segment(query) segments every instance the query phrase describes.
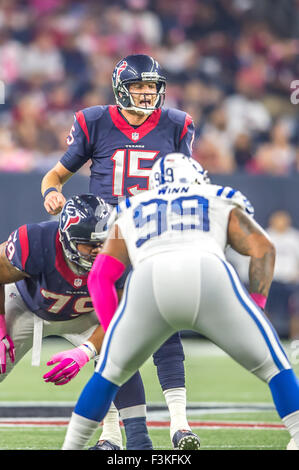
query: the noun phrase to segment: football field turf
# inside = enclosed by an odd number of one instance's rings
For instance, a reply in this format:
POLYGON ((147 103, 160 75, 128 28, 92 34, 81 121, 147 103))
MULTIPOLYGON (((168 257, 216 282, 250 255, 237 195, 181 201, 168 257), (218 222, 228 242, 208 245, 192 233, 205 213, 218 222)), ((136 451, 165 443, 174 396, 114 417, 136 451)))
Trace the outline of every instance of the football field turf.
MULTIPOLYGON (((201 437, 201 450, 284 450, 289 440, 289 435, 282 424, 273 406, 271 396, 267 386, 241 367, 218 348, 207 341, 194 339, 184 339, 185 363, 188 406, 188 419, 194 431, 201 437)), ((11 374, 0 387, 0 450, 56 450, 61 448, 65 433, 69 414, 62 415, 61 410, 72 407, 76 401, 84 385, 92 373, 93 365, 88 363, 73 381, 64 386, 43 383, 42 376, 49 369, 45 364, 55 352, 71 347, 67 342, 54 338, 44 340, 40 367, 31 367, 31 351, 26 355, 11 374), (47 416, 42 412, 37 411, 38 406, 40 410, 52 408, 52 414, 47 416)), ((152 359, 149 359, 141 369, 148 405, 148 421, 149 431, 155 449, 171 449, 168 424, 169 418, 152 359)), ((291 343, 286 343, 285 347, 290 359, 292 359, 291 343)), ((91 444, 95 443, 101 429, 92 437, 91 444)), ((299 369, 297 365, 293 364, 295 370, 298 374, 299 369)))

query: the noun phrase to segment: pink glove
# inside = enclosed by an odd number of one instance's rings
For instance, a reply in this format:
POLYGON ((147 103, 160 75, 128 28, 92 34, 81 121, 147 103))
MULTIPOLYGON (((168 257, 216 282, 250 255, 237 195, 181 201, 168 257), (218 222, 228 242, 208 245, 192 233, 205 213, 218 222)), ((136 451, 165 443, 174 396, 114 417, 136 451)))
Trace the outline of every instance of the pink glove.
POLYGON ((6 372, 6 360, 7 352, 8 352, 11 362, 14 363, 15 359, 15 351, 14 344, 11 338, 7 333, 6 326, 5 317, 4 315, 0 315, 0 374, 6 372))
POLYGON ((43 376, 46 382, 52 382, 56 385, 62 385, 67 383, 75 377, 83 366, 92 358, 97 354, 96 350, 94 346, 91 342, 87 342, 76 348, 69 350, 61 352, 52 356, 51 360, 47 362, 47 365, 52 365, 60 361, 60 363, 43 376))

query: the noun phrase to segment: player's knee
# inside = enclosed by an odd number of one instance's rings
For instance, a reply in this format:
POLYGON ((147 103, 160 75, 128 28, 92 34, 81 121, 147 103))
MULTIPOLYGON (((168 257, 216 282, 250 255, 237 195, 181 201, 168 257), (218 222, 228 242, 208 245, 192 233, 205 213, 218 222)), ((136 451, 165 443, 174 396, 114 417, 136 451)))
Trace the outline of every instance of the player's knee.
POLYGON ((251 370, 251 372, 263 381, 267 383, 275 376, 280 372, 280 370, 275 363, 270 353, 269 353, 264 361, 255 368, 251 370))
POLYGON ((130 379, 130 377, 136 372, 130 370, 130 371, 126 369, 121 365, 116 364, 112 360, 108 358, 106 363, 104 367, 100 371, 105 378, 113 383, 119 385, 117 386, 121 386, 130 379))

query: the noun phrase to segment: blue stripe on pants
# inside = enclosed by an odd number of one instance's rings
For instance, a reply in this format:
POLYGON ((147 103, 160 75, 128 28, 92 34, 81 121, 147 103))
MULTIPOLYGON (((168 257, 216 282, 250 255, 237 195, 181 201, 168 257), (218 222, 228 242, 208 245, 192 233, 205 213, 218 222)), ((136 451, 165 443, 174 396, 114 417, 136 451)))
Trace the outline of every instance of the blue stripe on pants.
MULTIPOLYGON (((271 330, 275 339, 277 345, 280 351, 286 360, 289 368, 288 360, 283 350, 277 337, 276 333, 273 328, 269 321, 265 318, 263 312, 253 303, 254 301, 250 298, 248 294, 245 290, 241 282, 238 287, 232 276, 231 269, 227 263, 221 260, 228 274, 234 291, 238 299, 242 305, 249 314, 256 324, 260 331, 268 347, 272 357, 278 369, 281 371, 287 368, 282 363, 280 359, 274 350, 273 345, 264 327, 257 314, 253 311, 252 305, 258 310, 271 330), (244 293, 244 298, 241 294, 244 293)), ((237 277, 237 272, 233 271, 236 275, 237 277)))

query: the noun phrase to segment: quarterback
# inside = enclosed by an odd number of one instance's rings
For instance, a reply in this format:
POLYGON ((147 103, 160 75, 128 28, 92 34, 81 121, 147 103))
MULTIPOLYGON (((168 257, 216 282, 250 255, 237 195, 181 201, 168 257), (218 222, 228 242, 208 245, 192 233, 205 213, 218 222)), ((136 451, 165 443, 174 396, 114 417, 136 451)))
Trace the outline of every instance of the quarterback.
POLYGON ((91 436, 98 422, 106 413, 117 390, 174 331, 190 329, 202 334, 216 344, 245 368, 268 385, 277 411, 291 435, 295 446, 299 446, 299 388, 297 379, 275 331, 263 312, 272 279, 275 259, 275 250, 271 241, 253 217, 253 209, 249 201, 238 191, 208 183, 207 175, 199 164, 187 156, 170 154, 155 163, 151 177, 151 190, 144 194, 129 199, 115 211, 114 223, 110 230, 102 251, 97 257, 89 276, 88 284, 95 308, 101 305, 101 315, 109 317, 114 308, 112 301, 115 279, 111 274, 117 270, 119 275, 128 263, 132 263, 133 269, 126 284, 123 298, 107 330, 102 349, 103 355, 92 377, 83 390, 75 408, 64 440, 63 449, 82 449, 86 439, 91 436), (228 243, 239 253, 250 257, 249 280, 249 292, 244 288, 232 266, 227 262, 224 251, 228 243))

